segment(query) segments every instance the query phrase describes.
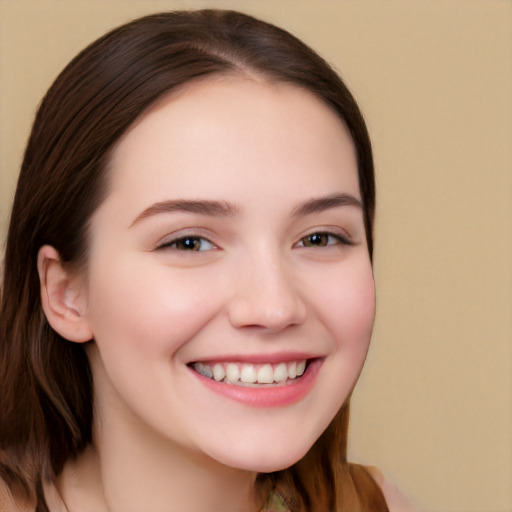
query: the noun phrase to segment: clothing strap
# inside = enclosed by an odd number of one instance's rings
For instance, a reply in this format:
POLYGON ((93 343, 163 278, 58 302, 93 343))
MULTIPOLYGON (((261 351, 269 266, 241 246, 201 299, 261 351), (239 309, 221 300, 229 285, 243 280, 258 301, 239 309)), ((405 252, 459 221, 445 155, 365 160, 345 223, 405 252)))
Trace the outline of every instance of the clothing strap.
POLYGON ((264 507, 260 512, 292 512, 287 503, 284 497, 277 488, 273 488, 270 493, 264 507))

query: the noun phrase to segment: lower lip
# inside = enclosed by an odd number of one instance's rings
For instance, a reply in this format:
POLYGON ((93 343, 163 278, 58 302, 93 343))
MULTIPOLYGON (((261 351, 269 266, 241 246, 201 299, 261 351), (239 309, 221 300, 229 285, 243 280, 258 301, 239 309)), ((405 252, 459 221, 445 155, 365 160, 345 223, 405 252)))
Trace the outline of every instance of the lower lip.
POLYGON ((308 394, 313 386, 324 359, 314 359, 308 365, 306 371, 301 377, 288 383, 280 385, 256 387, 249 387, 226 383, 217 381, 204 376, 192 369, 190 370, 200 382, 210 390, 220 395, 249 406, 266 408, 273 407, 280 407, 292 404, 298 402, 308 394))

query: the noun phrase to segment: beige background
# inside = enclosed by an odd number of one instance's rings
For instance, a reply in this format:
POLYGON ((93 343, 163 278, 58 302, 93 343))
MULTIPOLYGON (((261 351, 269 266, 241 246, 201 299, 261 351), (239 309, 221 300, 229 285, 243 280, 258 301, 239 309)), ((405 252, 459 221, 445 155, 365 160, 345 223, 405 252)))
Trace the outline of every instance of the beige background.
POLYGON ((293 1, 39 0, 1 0, 0 5, 0 227, 2 238, 21 156, 36 105, 57 73, 78 50, 108 29, 139 15, 172 8, 213 6, 237 8, 282 25, 311 44, 341 71, 365 112, 374 143, 378 177, 378 211, 375 270, 378 289, 378 313, 371 356, 354 397, 351 454, 355 460, 378 465, 397 480, 428 511, 487 512, 512 511, 512 17, 512 3, 508 0, 435 0, 293 1))

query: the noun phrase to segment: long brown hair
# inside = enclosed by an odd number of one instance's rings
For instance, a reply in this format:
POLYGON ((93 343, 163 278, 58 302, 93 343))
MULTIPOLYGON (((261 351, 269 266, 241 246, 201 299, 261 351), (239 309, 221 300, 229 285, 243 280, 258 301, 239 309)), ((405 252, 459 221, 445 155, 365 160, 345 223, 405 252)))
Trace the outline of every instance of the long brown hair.
MULTIPOLYGON (((36 511, 47 511, 42 486, 61 472, 66 462, 79 455, 92 440, 93 391, 89 363, 81 344, 67 342, 51 329, 42 312, 36 259, 39 248, 46 243, 54 247, 66 265, 77 268, 87 266, 88 220, 108 192, 108 164, 114 145, 128 128, 159 98, 186 83, 215 74, 237 74, 290 83, 306 88, 331 107, 346 124, 356 147, 368 249, 372 255, 372 232, 375 198, 372 152, 367 130, 358 106, 344 83, 324 60, 302 42, 280 28, 233 11, 204 10, 151 15, 119 27, 94 42, 72 60, 49 89, 37 113, 25 153, 12 210, 6 248, 0 312, 0 476, 17 499, 37 502, 36 511)), ((257 489, 262 497, 274 485, 282 492, 294 511, 367 510, 387 510, 382 493, 364 468, 346 462, 348 415, 348 399, 328 428, 303 459, 287 470, 258 476, 257 489)))

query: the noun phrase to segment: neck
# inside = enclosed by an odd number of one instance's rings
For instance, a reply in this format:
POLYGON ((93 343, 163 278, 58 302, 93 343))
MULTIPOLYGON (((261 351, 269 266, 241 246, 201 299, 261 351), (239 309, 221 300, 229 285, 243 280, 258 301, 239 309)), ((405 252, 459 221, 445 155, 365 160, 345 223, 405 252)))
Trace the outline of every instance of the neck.
POLYGON ((202 512, 213 511, 253 512, 257 509, 253 494, 255 474, 224 466, 204 455, 190 452, 177 446, 161 446, 156 452, 151 449, 155 447, 138 441, 112 445, 112 439, 108 439, 108 447, 103 443, 98 446, 98 463, 103 496, 110 512, 127 512, 145 510, 168 512, 171 503, 173 510, 182 510, 202 512))
POLYGON ((254 512, 258 509, 253 492, 255 475, 217 464, 211 461, 202 461, 200 457, 193 459, 175 454, 171 463, 163 457, 150 457, 146 454, 140 458, 142 449, 131 447, 131 457, 126 452, 117 457, 111 448, 107 453, 100 455, 101 448, 89 448, 75 461, 68 464, 57 482, 57 487, 69 512, 82 512, 88 510, 94 510, 98 512, 132 512, 144 510, 155 512, 167 512, 171 509, 195 512, 224 511, 239 512, 254 512))
MULTIPOLYGON (((146 509, 155 512, 167 512, 171 509, 195 512, 224 511, 237 512, 254 512, 259 509, 254 493, 256 473, 226 466, 194 447, 184 446, 160 435, 142 421, 116 397, 109 396, 113 388, 103 385, 101 396, 95 396, 94 447, 87 450, 74 462, 69 464, 57 484, 69 512, 82 512, 86 510, 94 510, 100 512, 139 512, 146 509)), ((96 370, 94 380, 107 377, 96 370)))

